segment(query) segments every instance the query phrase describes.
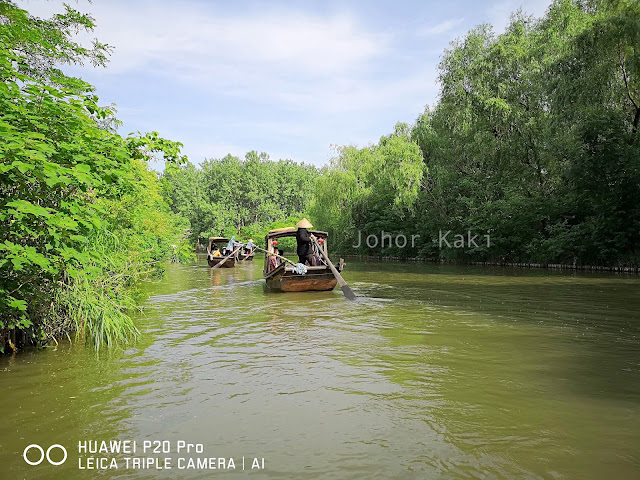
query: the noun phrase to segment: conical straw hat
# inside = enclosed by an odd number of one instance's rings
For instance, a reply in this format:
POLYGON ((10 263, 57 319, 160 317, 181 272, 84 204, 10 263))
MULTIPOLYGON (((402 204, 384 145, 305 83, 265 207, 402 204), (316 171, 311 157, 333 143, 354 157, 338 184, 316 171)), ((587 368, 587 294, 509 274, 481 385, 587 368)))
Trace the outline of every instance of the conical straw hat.
POLYGON ((304 228, 308 229, 313 228, 313 225, 305 218, 302 219, 295 225, 299 228, 304 228))

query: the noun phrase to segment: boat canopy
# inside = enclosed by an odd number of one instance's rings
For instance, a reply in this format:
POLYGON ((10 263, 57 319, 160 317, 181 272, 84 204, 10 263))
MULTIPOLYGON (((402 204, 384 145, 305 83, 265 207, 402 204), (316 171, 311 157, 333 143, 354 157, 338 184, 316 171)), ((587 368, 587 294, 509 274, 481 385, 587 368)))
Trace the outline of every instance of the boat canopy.
POLYGON ((210 237, 207 249, 207 250, 210 254, 215 244, 227 244, 230 240, 229 238, 225 237, 210 237))
MULTIPOLYGON (((286 227, 269 231, 265 238, 266 240, 285 237, 295 237, 297 229, 296 227, 286 227)), ((309 230, 309 232, 320 238, 327 238, 329 233, 315 230, 309 230)))

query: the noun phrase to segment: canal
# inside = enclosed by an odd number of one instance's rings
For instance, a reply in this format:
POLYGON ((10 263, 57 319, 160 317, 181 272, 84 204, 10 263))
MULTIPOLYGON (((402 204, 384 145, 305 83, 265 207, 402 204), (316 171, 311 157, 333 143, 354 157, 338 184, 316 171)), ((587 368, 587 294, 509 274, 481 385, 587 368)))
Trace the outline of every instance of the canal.
MULTIPOLYGON (((1 478, 241 478, 350 479, 371 478, 640 479, 640 278, 624 275, 379 262, 349 261, 344 276, 360 299, 349 303, 339 292, 277 294, 264 291, 261 259, 232 269, 211 270, 202 259, 195 265, 169 265, 162 281, 142 284, 144 310, 134 316, 142 335, 136 344, 94 353, 92 349, 67 344, 0 359, 3 420, 0 424, 1 478), (204 452, 153 456, 211 457, 234 460, 236 470, 163 469, 130 469, 86 470, 88 457, 115 457, 120 463, 126 455, 78 454, 78 441, 168 441, 173 449, 179 440, 203 446, 204 452), (29 444, 66 446, 70 458, 61 466, 27 465, 21 455, 29 444), (241 460, 264 459, 264 469, 241 469, 241 460)), ((36 450, 27 457, 39 459, 36 450)))

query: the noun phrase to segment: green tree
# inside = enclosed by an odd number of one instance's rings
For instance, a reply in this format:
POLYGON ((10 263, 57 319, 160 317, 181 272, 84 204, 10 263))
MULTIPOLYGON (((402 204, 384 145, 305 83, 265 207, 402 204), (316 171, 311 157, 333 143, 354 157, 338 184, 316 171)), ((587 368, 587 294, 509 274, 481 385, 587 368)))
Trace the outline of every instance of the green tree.
POLYGON ((170 200, 173 211, 189 219, 191 226, 191 240, 195 242, 210 236, 235 234, 240 231, 252 231, 253 227, 259 231, 276 221, 298 215, 305 211, 311 200, 313 183, 318 171, 311 165, 299 164, 289 160, 272 161, 266 153, 251 151, 242 159, 229 155, 221 159, 208 159, 198 168, 190 164, 184 165, 180 169, 170 168, 163 173, 163 184, 166 197, 170 200))
POLYGON ((401 230, 405 232, 405 226, 418 195, 423 175, 423 162, 418 145, 409 138, 410 128, 404 124, 398 124, 393 134, 381 138, 378 144, 360 149, 350 146, 336 148, 338 156, 331 160, 330 165, 324 169, 316 184, 315 196, 310 212, 316 224, 328 229, 333 238, 333 243, 340 248, 348 248, 356 238, 359 230, 364 234, 377 233, 383 229, 390 232, 401 230))
POLYGON ((22 331, 22 343, 52 340, 75 331, 93 341, 96 345, 135 335, 136 330, 125 311, 131 304, 130 286, 160 260, 185 253, 179 247, 185 226, 172 214, 159 194, 157 177, 148 171, 144 159, 159 152, 170 162, 180 163, 179 144, 162 139, 154 133, 124 139, 97 123, 112 116, 114 111, 99 106, 93 87, 78 79, 66 76, 57 67, 58 63, 87 61, 103 65, 109 48, 96 42, 90 50, 70 40, 77 29, 93 29, 93 19, 70 8, 48 21, 33 17, 10 2, 4 1, 0 3, 0 250, 0 349, 7 343, 14 349, 22 331))

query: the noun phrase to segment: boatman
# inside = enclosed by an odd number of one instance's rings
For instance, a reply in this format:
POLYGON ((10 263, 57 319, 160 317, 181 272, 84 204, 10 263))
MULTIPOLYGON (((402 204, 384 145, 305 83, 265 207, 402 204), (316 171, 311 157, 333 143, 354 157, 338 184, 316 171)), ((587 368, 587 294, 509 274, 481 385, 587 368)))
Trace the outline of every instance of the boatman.
POLYGON ((235 240, 235 236, 232 236, 227 245, 225 248, 225 255, 229 255, 234 252, 236 247, 237 243, 235 240))
POLYGON ((299 263, 311 266, 315 266, 316 264, 312 248, 312 241, 317 238, 307 230, 313 228, 313 225, 305 218, 304 218, 296 224, 297 230, 296 234, 297 248, 297 254, 299 258, 299 263))
POLYGON ((244 248, 245 248, 245 254, 250 255, 252 252, 255 245, 253 242, 253 239, 250 238, 246 244, 244 248))

